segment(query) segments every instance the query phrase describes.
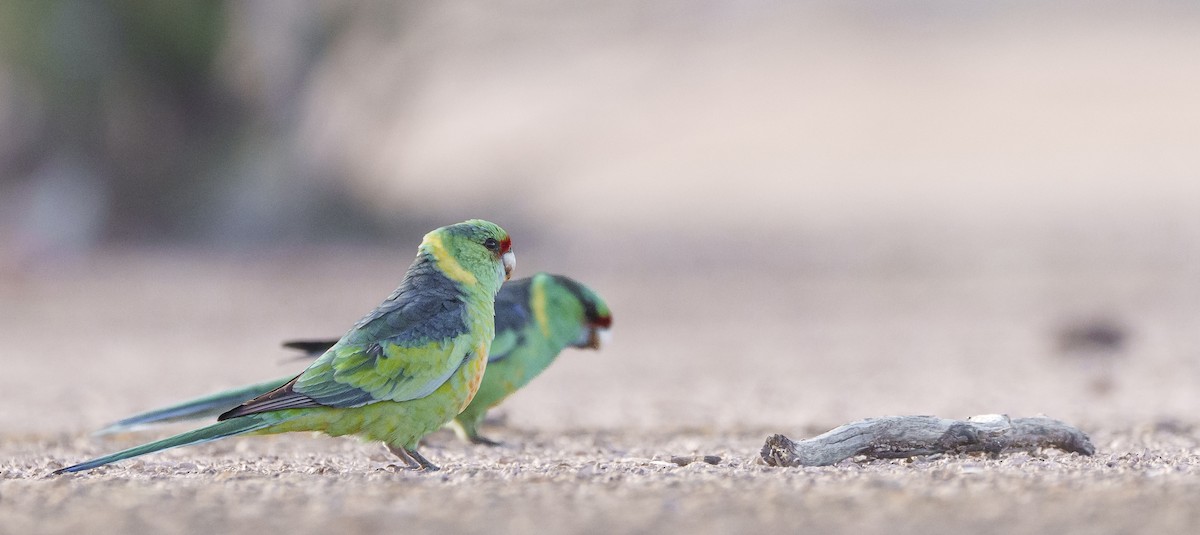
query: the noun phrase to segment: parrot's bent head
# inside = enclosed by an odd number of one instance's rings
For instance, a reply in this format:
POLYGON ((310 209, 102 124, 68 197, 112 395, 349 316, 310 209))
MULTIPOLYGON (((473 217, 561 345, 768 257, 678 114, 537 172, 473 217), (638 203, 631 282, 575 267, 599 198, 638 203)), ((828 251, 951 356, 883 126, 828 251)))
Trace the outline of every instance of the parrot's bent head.
POLYGON ((481 284, 495 294, 502 283, 510 278, 515 268, 515 256, 511 248, 511 241, 507 232, 497 225, 487 221, 475 219, 436 229, 425 235, 420 248, 433 256, 439 267, 452 278, 467 285, 481 284))
POLYGON ((571 345, 578 348, 584 348, 599 349, 610 341, 610 330, 612 323, 612 314, 606 303, 601 297, 588 287, 570 278, 559 275, 553 275, 554 282, 565 289, 583 307, 583 329, 578 337, 571 345))
POLYGON ((595 294, 585 287, 587 293, 584 299, 585 311, 588 322, 588 326, 586 343, 576 345, 578 347, 586 347, 594 349, 599 349, 610 342, 611 336, 612 315, 604 301, 595 294))

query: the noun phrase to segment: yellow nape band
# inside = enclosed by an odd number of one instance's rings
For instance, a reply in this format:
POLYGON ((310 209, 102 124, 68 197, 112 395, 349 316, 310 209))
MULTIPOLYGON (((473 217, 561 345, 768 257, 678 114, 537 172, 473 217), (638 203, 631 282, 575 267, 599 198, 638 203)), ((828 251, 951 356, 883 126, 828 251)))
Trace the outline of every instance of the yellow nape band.
POLYGON ((422 248, 426 249, 433 257, 438 267, 452 279, 468 285, 473 285, 477 283, 476 277, 470 272, 464 268, 452 257, 443 244, 441 235, 434 233, 430 233, 425 236, 422 244, 422 248))
POLYGON ((531 307, 535 318, 544 337, 550 337, 549 321, 547 313, 547 301, 543 278, 541 277, 536 277, 531 284, 531 307))

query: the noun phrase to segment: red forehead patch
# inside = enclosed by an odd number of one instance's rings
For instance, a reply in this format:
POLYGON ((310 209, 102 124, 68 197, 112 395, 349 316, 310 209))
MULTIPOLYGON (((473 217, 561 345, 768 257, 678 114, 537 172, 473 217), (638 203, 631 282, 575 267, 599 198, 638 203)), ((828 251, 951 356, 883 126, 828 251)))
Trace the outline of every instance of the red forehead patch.
POLYGON ((591 324, 603 328, 610 328, 612 323, 612 315, 597 317, 591 321, 591 324))

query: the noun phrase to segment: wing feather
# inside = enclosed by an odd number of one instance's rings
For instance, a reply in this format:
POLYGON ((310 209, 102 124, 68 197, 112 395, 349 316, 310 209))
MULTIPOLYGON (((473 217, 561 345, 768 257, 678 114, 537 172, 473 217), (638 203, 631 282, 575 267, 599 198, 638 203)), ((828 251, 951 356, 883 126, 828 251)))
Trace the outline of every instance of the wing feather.
POLYGON ((404 401, 425 397, 442 385, 475 350, 467 323, 468 310, 456 283, 437 270, 432 261, 424 262, 419 258, 410 268, 400 287, 298 376, 280 388, 251 400, 222 415, 221 419, 281 409, 319 407, 357 407, 381 401, 404 401))

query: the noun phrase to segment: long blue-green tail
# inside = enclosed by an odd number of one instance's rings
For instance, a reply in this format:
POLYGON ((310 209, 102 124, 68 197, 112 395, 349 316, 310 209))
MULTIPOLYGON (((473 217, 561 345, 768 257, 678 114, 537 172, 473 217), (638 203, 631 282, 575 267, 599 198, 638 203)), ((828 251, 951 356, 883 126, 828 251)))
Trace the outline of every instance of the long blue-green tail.
POLYGON ((153 424, 191 420, 216 416, 248 400, 278 388, 292 379, 293 374, 283 378, 254 384, 220 392, 166 407, 138 414, 113 423, 95 432, 95 436, 130 431, 153 424))
POLYGON ((212 425, 132 448, 57 470, 53 474, 84 471, 118 461, 179 446, 198 444, 263 429, 269 426, 287 420, 271 414, 257 414, 223 421, 212 425))

